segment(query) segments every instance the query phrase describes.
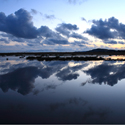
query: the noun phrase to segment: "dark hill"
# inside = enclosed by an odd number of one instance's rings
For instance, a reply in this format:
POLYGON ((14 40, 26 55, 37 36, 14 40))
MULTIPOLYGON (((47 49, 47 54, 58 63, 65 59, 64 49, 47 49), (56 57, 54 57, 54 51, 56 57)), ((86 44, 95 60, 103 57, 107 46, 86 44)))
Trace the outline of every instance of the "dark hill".
POLYGON ((104 49, 98 48, 96 49, 95 49, 87 51, 88 52, 116 52, 118 50, 110 50, 112 49, 108 50, 110 49, 104 49))

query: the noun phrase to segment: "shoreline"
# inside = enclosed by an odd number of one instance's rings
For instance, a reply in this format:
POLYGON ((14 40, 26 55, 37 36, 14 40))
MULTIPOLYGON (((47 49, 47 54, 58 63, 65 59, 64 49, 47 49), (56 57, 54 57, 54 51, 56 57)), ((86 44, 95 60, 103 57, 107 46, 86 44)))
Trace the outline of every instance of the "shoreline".
POLYGON ((58 56, 56 55, 61 56, 68 56, 83 55, 125 55, 125 51, 117 51, 109 52, 111 51, 104 52, 106 51, 102 52, 88 51, 84 51, 86 52, 9 52, 5 53, 4 51, 4 53, 0 53, 0 56, 9 56, 16 55, 14 56, 28 55, 41 55, 45 56, 43 55, 54 56, 58 56))

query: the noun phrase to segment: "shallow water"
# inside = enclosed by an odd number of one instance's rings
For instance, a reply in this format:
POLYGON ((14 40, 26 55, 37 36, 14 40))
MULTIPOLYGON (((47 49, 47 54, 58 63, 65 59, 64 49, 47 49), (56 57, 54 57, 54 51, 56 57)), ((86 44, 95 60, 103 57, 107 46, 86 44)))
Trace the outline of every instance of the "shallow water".
POLYGON ((125 107, 124 109, 125 103, 125 62, 123 61, 49 61, 29 61, 24 58, 14 57, 9 57, 9 60, 6 60, 6 57, 0 57, 0 123, 125 123, 125 107))

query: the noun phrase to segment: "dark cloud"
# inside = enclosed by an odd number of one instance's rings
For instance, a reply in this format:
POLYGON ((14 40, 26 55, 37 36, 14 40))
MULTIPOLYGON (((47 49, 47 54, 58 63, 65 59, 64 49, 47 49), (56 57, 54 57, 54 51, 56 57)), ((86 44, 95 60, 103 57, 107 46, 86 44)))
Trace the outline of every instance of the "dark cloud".
POLYGON ((12 14, 6 17, 5 14, 1 13, 0 14, 0 31, 1 31, 12 34, 13 35, 18 37, 29 38, 36 38, 38 34, 37 28, 32 25, 34 24, 30 21, 32 20, 32 15, 31 17, 30 13, 23 9, 21 9, 17 11, 16 10, 15 14, 12 14))
POLYGON ((43 41, 43 44, 53 45, 58 44, 69 44, 69 42, 68 41, 64 39, 65 40, 52 39, 47 39, 43 41))
POLYGON ((37 10, 33 9, 31 9, 31 13, 33 14, 37 14, 38 13, 37 10))
POLYGON ((10 42, 8 40, 4 38, 0 38, 0 43, 2 41, 7 44, 10 42))
POLYGON ((40 26, 42 27, 38 29, 38 30, 43 37, 46 37, 46 40, 50 38, 51 39, 64 40, 64 39, 60 34, 53 31, 46 26, 40 26))
POLYGON ((46 87, 47 91, 49 89, 57 89, 55 88, 59 85, 50 84, 52 85, 47 85, 46 87))
POLYGON ((30 44, 35 45, 39 45, 41 41, 43 38, 41 37, 40 36, 34 39, 27 39, 19 37, 14 36, 10 34, 4 34, 2 33, 0 34, 1 38, 6 40, 6 45, 8 41, 9 44, 12 40, 13 42, 26 43, 28 45, 32 45, 30 44))
POLYGON ((98 20, 93 20, 93 24, 91 28, 84 32, 87 33, 89 33, 87 34, 92 35, 98 38, 103 39, 118 38, 120 38, 125 39, 125 25, 121 23, 119 23, 119 20, 114 17, 109 18, 108 20, 104 20, 104 22, 102 19, 98 20))
POLYGON ((90 35, 94 36, 98 38, 103 39, 115 38, 115 34, 117 34, 113 32, 113 34, 108 27, 98 26, 93 25, 90 30, 88 30, 84 33, 88 33, 90 35))
POLYGON ((0 36, 3 37, 7 37, 11 36, 11 34, 7 34, 7 33, 0 32, 0 36))
POLYGON ((81 47, 86 45, 84 44, 89 44, 83 41, 75 41, 69 44, 72 44, 70 45, 80 46, 81 47))
POLYGON ((69 36, 77 39, 87 40, 89 39, 77 33, 74 32, 69 36))
POLYGON ((10 40, 18 42, 25 42, 26 40, 22 38, 13 37, 11 38, 10 39, 10 40))
POLYGON ((125 42, 119 41, 118 44, 125 44, 125 42))
MULTIPOLYGON (((69 44, 68 40, 67 40, 59 34, 62 34, 68 37, 72 37, 78 39, 86 40, 88 39, 79 34, 72 31, 75 31, 79 29, 74 23, 74 25, 69 23, 68 24, 64 23, 60 24, 56 29, 57 33, 48 28, 50 27, 44 26, 39 27, 41 28, 37 28, 33 25, 32 18, 32 17, 29 12, 23 9, 20 9, 14 13, 7 16, 5 14, 1 12, 0 15, 0 31, 4 32, 4 33, 0 35, 3 37, 7 37, 8 39, 8 41, 4 39, 5 44, 6 43, 8 43, 11 41, 22 42, 26 42, 28 46, 33 46, 34 42, 39 43, 43 44, 44 43, 49 45, 60 44, 69 44), (42 40, 45 39, 43 42, 43 43, 41 43, 41 39, 42 40), (34 39, 35 41, 32 40, 34 39), (71 33, 72 32, 74 33, 71 33)), ((53 15, 43 15, 48 19, 53 19, 56 17, 53 15)), ((31 13, 37 14, 37 11, 33 9, 31 9, 31 13)))
POLYGON ((73 24, 75 25, 71 24, 69 24, 63 23, 59 26, 65 29, 72 30, 77 30, 80 29, 76 26, 78 25, 73 24))
MULTIPOLYGON (((39 37, 43 37, 41 36, 48 38, 48 37, 52 37, 56 35, 56 33, 54 32, 46 26, 41 26, 40 28, 36 28, 33 24, 32 19, 32 17, 29 12, 23 9, 20 9, 13 14, 11 14, 7 16, 5 14, 1 12, 0 15, 0 31, 1 31, 14 35, 12 36, 20 37, 24 38, 31 39, 39 37)), ((35 12, 35 10, 33 10, 31 11, 35 12)))
MULTIPOLYGON (((20 38, 14 36, 10 34, 5 33, 1 33, 0 35, 3 39, 7 39, 8 43, 11 41, 21 42, 25 42, 26 40, 26 39, 22 38, 18 37, 20 38)), ((28 41, 28 38, 27 40, 28 41)), ((30 39, 30 41, 31 41, 31 40, 30 39)))
POLYGON ((38 30, 41 35, 47 38, 51 37, 56 34, 46 26, 41 26, 38 30))
POLYGON ((49 15, 45 14, 44 17, 47 19, 55 19, 57 18, 53 15, 49 15))
POLYGON ((35 45, 33 44, 27 43, 29 44, 26 45, 33 47, 35 45))
POLYGON ((57 28, 56 26, 56 31, 66 36, 69 36, 70 32, 70 31, 74 30, 78 30, 79 28, 78 29, 77 25, 73 24, 75 25, 71 24, 61 23, 63 24, 60 24, 57 28))
POLYGON ((102 41, 106 44, 125 44, 123 41, 118 41, 118 42, 114 40, 110 40, 106 41, 102 41))
POLYGON ((66 36, 69 36, 70 32, 71 31, 67 31, 69 30, 62 28, 64 27, 58 27, 57 26, 56 31, 66 36))
POLYGON ((81 17, 82 22, 83 21, 85 21, 87 20, 83 17, 81 17))
POLYGON ((117 41, 111 40, 113 41, 104 41, 105 44, 117 44, 117 41))

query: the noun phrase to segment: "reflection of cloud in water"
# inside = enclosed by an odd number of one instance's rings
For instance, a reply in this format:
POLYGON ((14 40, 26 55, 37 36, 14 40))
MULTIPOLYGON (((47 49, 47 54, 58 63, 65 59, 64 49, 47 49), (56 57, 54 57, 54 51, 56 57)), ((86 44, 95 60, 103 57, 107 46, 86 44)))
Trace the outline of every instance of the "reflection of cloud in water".
POLYGON ((66 81, 66 80, 73 80, 73 79, 77 79, 79 75, 78 73, 75 73, 76 71, 81 70, 84 67, 88 65, 87 63, 84 63, 82 65, 80 64, 79 66, 78 63, 76 65, 74 64, 72 67, 70 67, 67 65, 63 68, 62 69, 58 70, 58 72, 56 73, 56 75, 59 78, 59 80, 66 81), (75 66, 74 65, 75 65, 75 66))
POLYGON ((86 64, 86 66, 82 68, 84 69, 82 70, 87 70, 97 66, 102 64, 104 61, 91 61, 87 62, 87 65, 85 62, 84 64, 86 64))
POLYGON ((113 62, 112 65, 111 64, 110 66, 111 62, 106 63, 108 62, 105 63, 101 63, 103 64, 94 67, 87 70, 84 70, 84 72, 88 75, 90 75, 92 79, 92 83, 97 83, 102 84, 104 82, 106 84, 113 86, 113 85, 118 83, 118 80, 120 80, 124 78, 125 78, 125 64, 121 65, 113 65, 113 62))
POLYGON ((36 89, 34 90, 33 91, 33 95, 37 95, 40 91, 36 89))
POLYGON ((21 110, 21 111, 25 109, 25 105, 23 104, 17 103, 19 104, 15 104, 11 103, 13 104, 8 104, 8 110, 13 111, 17 111, 21 110))
POLYGON ((113 113, 112 112, 109 108, 105 107, 102 108, 102 107, 98 109, 96 109, 96 110, 91 107, 89 107, 87 111, 84 113, 83 117, 83 121, 87 123, 105 123, 105 119, 107 118, 109 113, 113 113))
POLYGON ((81 86, 83 86, 88 83, 91 83, 92 81, 90 78, 85 81, 86 82, 81 83, 81 86))
MULTIPOLYGON (((46 89, 48 90, 48 89, 56 89, 56 88, 58 85, 51 84, 46 86, 46 89)), ((60 84, 59 85, 60 85, 60 84)))
POLYGON ((59 77, 59 79, 64 81, 68 80, 77 79, 77 78, 79 75, 80 74, 74 73, 75 74, 71 73, 62 74, 62 72, 61 72, 57 74, 57 77, 59 77))
POLYGON ((99 107, 95 109, 94 107, 89 105, 89 103, 85 100, 81 98, 71 98, 68 100, 63 101, 65 102, 60 102, 52 103, 49 105, 48 105, 50 109, 53 113, 58 113, 59 111, 58 118, 58 119, 62 119, 63 116, 63 123, 65 123, 65 121, 72 121, 72 123, 105 123, 105 119, 109 116, 110 113, 112 113, 110 109, 107 107, 100 107, 99 109, 99 107), (76 116, 77 114, 77 118, 76 116))
MULTIPOLYGON (((0 75, 0 86, 3 91, 6 92, 10 89, 11 89, 20 93, 24 95, 25 95, 31 92, 33 88, 35 88, 34 84, 32 84, 36 81, 35 80, 38 76, 43 77, 41 78, 46 79, 50 77, 50 75, 52 75, 54 71, 51 67, 47 67, 43 69, 40 69, 36 67, 31 66, 29 67, 19 68, 15 70, 12 72, 6 74, 0 75)), ((56 88, 56 85, 50 85, 46 86, 46 89, 51 89, 49 88, 53 89, 56 88)), ((35 90, 33 93, 36 95, 37 93, 38 95, 38 90, 35 90)))
POLYGON ((100 62, 93 62, 89 61, 87 62, 83 61, 75 62, 74 61, 69 63, 68 61, 53 61, 49 62, 43 61, 42 63, 37 61, 29 61, 26 63, 19 63, 12 65, 10 62, 6 61, 6 63, 1 63, 0 68, 1 73, 0 76, 0 88, 5 92, 6 92, 10 89, 11 89, 20 93, 24 95, 29 94, 27 93, 33 92, 34 95, 36 95, 40 92, 45 90, 54 89, 61 84, 54 84, 50 82, 50 84, 43 87, 42 90, 39 90, 35 89, 35 85, 34 83, 36 78, 39 76, 43 79, 47 79, 54 74, 58 79, 59 80, 64 81, 78 79, 78 78, 80 75, 78 71, 81 70, 85 72, 86 74, 91 76, 91 79, 88 79, 80 85, 84 86, 86 83, 97 83, 102 84, 103 82, 108 84, 109 85, 114 86, 112 85, 117 84, 118 80, 125 78, 125 63, 119 63, 115 61, 109 62, 111 61, 104 62, 98 61, 100 62), (92 67, 91 65, 92 63, 92 67))
POLYGON ((71 99, 64 101, 66 102, 61 102, 53 103, 48 106, 50 106, 50 110, 53 111, 54 111, 59 108, 69 105, 72 105, 70 104, 78 106, 79 105, 83 106, 87 105, 88 102, 87 101, 80 98, 69 98, 71 99))
POLYGON ((69 100, 69 104, 73 104, 77 105, 82 104, 80 105, 85 106, 87 103, 88 102, 80 98, 76 99, 78 98, 72 98, 70 99, 69 100))
POLYGON ((50 109, 51 111, 55 111, 57 109, 61 107, 63 107, 67 104, 63 103, 57 103, 59 102, 52 104, 50 104, 50 109))
POLYGON ((38 74, 37 71, 38 73, 38 69, 35 67, 27 67, 25 68, 21 68, 7 74, 1 75, 0 78, 0 86, 3 91, 6 92, 9 90, 7 89, 11 89, 20 93, 24 95, 28 94, 34 87, 33 82, 34 84, 34 81, 38 74))
POLYGON ((51 84, 46 86, 41 90, 33 90, 35 87, 34 83, 36 78, 39 76, 43 79, 47 79, 48 78, 55 73, 60 77, 60 80, 69 80, 76 79, 78 75, 79 74, 75 74, 72 72, 70 72, 69 68, 65 71, 69 71, 67 72, 63 72, 59 69, 61 69, 66 66, 68 62, 64 62, 58 61, 59 62, 54 61, 56 62, 49 62, 51 63, 45 62, 42 66, 41 63, 37 62, 30 63, 26 64, 20 63, 15 65, 11 65, 11 64, 7 62, 6 64, 1 65, 3 73, 3 74, 0 75, 0 86, 3 91, 6 92, 10 89, 11 89, 20 93, 24 95, 25 95, 33 91, 33 94, 36 95, 41 91, 51 89, 55 89, 58 85, 51 84), (62 74, 65 73, 65 75, 62 74), (36 66, 37 64, 37 68, 36 66), (4 68, 6 69, 3 69, 4 68))

